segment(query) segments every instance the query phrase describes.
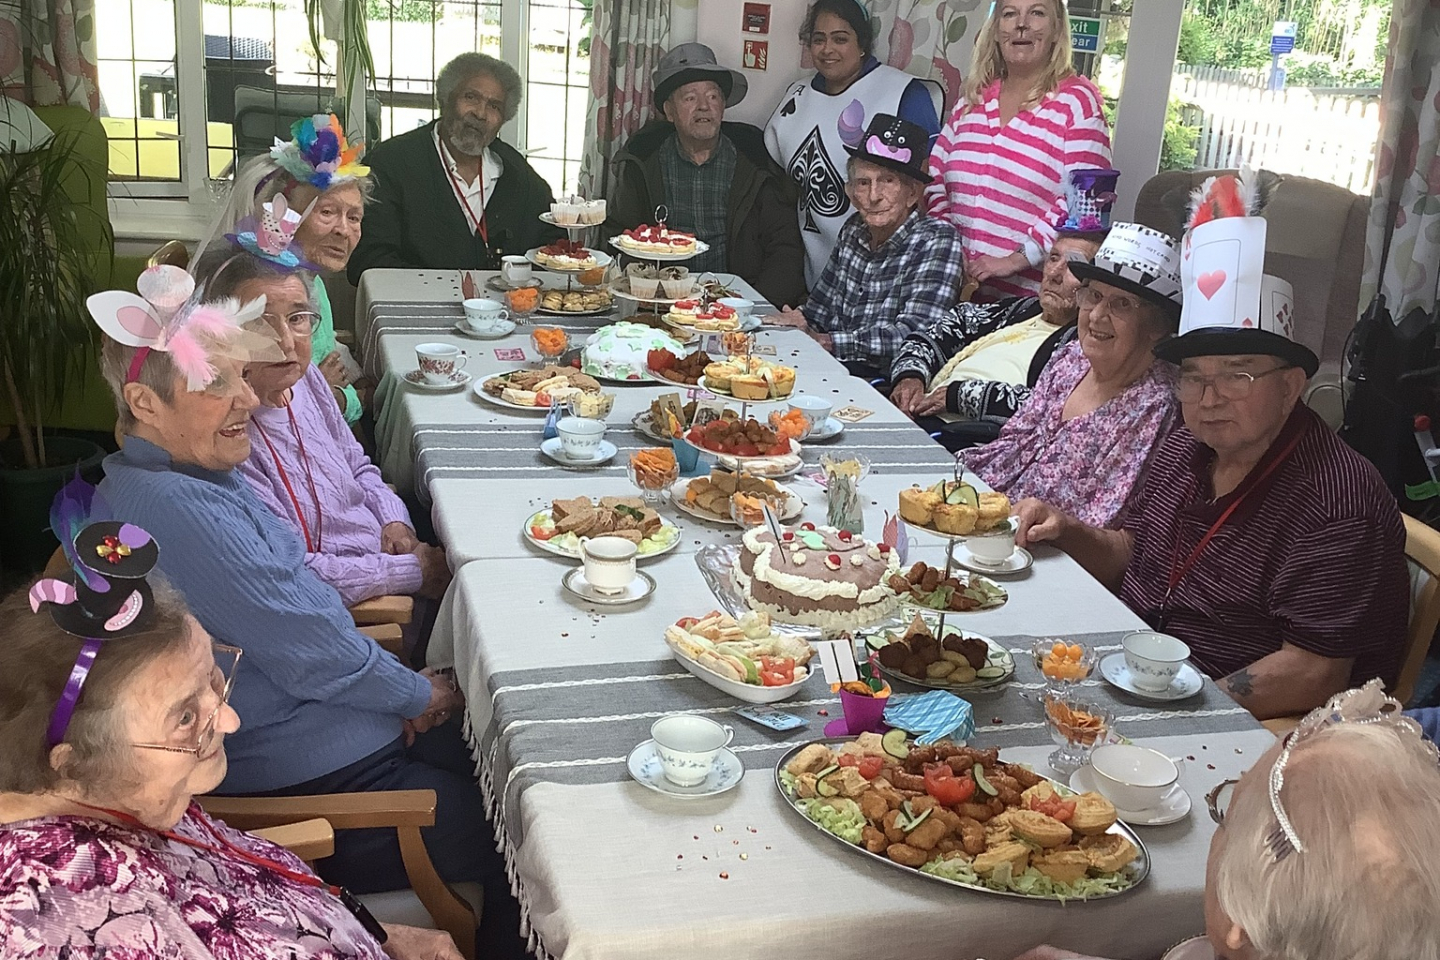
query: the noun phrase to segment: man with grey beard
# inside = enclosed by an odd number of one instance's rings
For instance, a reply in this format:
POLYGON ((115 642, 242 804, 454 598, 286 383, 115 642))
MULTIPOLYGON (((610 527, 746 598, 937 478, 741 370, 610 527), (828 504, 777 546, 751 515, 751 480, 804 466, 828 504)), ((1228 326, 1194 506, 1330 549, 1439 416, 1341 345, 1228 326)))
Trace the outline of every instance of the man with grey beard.
POLYGON ((357 284, 364 270, 374 267, 422 269, 499 269, 501 256, 521 253, 559 238, 563 232, 540 221, 538 215, 549 211, 553 196, 550 185, 532 168, 520 152, 497 138, 502 125, 514 117, 521 103, 522 83, 514 69, 504 62, 477 52, 458 55, 442 69, 435 85, 440 119, 381 143, 366 155, 375 185, 374 198, 366 212, 362 236, 348 267, 349 278, 357 284))

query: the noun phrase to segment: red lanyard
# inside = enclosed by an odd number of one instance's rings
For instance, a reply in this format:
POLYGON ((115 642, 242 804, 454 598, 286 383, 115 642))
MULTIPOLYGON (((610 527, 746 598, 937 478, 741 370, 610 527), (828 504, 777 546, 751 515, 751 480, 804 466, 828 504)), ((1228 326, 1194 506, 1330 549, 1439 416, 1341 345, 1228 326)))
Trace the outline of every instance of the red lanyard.
POLYGON ((301 463, 304 468, 316 516, 316 535, 312 543, 309 527, 286 470, 274 446, 258 419, 253 421, 271 455, 299 522, 308 553, 320 553, 323 542, 323 513, 301 434, 291 406, 286 407, 292 434, 296 441, 301 463))
POLYGON ((465 186, 459 177, 449 153, 437 136, 437 148, 443 165, 449 174, 452 191, 464 208, 473 232, 477 230, 488 250, 488 233, 485 215, 484 174, 484 159, 482 154, 478 165, 477 178, 480 188, 481 211, 477 217, 466 193, 465 186))
POLYGON ((1305 434, 1299 432, 1277 456, 1270 461, 1259 475, 1238 494, 1209 528, 1194 549, 1181 561, 1178 551, 1178 541, 1172 559, 1167 588, 1162 605, 1162 611, 1168 607, 1171 596, 1176 587, 1193 566, 1209 543, 1250 494, 1286 460, 1298 445, 1305 434))
POLYGON ((346 908, 379 943, 386 943, 387 935, 383 928, 369 912, 367 908, 345 888, 329 884, 313 874, 295 871, 284 865, 237 847, 218 832, 206 817, 199 816, 194 819, 220 846, 215 846, 180 835, 170 830, 154 830, 130 814, 77 801, 72 801, 78 806, 104 814, 132 828, 153 833, 179 844, 220 856, 228 854, 241 861, 268 871, 302 886, 325 890, 338 898, 346 908))

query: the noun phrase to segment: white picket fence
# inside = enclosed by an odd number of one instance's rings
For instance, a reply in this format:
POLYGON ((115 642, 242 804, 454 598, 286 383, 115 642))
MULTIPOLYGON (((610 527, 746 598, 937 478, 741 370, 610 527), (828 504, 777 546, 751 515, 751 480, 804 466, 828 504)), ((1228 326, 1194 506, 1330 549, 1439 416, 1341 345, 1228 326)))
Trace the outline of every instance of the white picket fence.
POLYGON ((1207 68, 1189 68, 1173 76, 1171 96, 1185 103, 1185 122, 1199 127, 1195 169, 1234 168, 1243 165, 1330 182, 1365 195, 1372 189, 1374 156, 1380 130, 1379 95, 1320 94, 1300 87, 1274 92, 1248 85, 1249 77, 1201 78, 1207 68))

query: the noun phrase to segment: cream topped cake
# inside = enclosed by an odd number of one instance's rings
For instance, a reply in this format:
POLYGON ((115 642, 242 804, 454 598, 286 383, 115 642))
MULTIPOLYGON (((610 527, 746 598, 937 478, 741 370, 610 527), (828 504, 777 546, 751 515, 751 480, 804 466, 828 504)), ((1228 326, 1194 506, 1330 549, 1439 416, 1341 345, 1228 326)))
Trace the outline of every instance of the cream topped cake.
POLYGON ((886 582, 899 568, 899 558, 894 550, 845 531, 806 523, 796 530, 785 530, 779 541, 765 526, 751 528, 744 534, 739 559, 732 573, 736 585, 753 610, 766 612, 783 621, 836 630, 866 626, 887 618, 899 605, 899 598, 886 582))

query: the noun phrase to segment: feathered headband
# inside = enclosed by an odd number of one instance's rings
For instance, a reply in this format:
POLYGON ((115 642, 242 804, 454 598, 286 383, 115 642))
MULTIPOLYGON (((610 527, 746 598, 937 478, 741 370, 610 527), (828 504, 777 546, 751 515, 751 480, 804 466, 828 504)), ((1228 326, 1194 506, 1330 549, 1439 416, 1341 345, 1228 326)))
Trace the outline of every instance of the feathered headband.
POLYGON ((368 176, 370 169, 359 162, 365 151, 363 142, 357 142, 352 146, 347 140, 343 128, 335 114, 317 114, 297 121, 291 127, 291 141, 283 142, 277 138, 269 155, 278 165, 297 180, 311 184, 323 191, 334 185, 368 176))
POLYGON ((153 618, 152 593, 146 578, 158 560, 158 548, 149 533, 136 525, 96 519, 111 514, 108 506, 95 489, 77 476, 61 490, 51 505, 50 524, 59 541, 70 568, 65 578, 46 578, 37 582, 28 593, 32 611, 39 612, 41 604, 50 604, 50 614, 59 628, 84 641, 47 728, 48 745, 52 747, 63 741, 88 674, 104 642, 132 636, 146 629, 153 618))
POLYGON ((1209 177, 1191 193, 1188 219, 1185 228, 1187 232, 1211 221, 1232 217, 1261 217, 1279 181, 1278 176, 1266 172, 1243 168, 1238 175, 1224 174, 1209 177))
POLYGON ((319 269, 303 259, 294 249, 296 232, 317 201, 313 201, 302 214, 290 208, 283 194, 277 194, 272 200, 263 204, 260 218, 247 217, 236 226, 235 232, 226 234, 226 238, 248 252, 289 270, 300 269, 315 271, 319 269))
POLYGON ((187 389, 192 392, 208 389, 218 379, 213 360, 219 356, 244 361, 282 361, 283 355, 273 337, 245 327, 262 317, 265 301, 263 296, 243 306, 232 300, 215 303, 197 303, 194 279, 180 267, 159 264, 145 270, 137 281, 139 296, 123 291, 105 291, 88 297, 86 306, 103 333, 120 343, 139 348, 127 374, 126 383, 135 382, 150 350, 166 352, 187 382, 187 389))

